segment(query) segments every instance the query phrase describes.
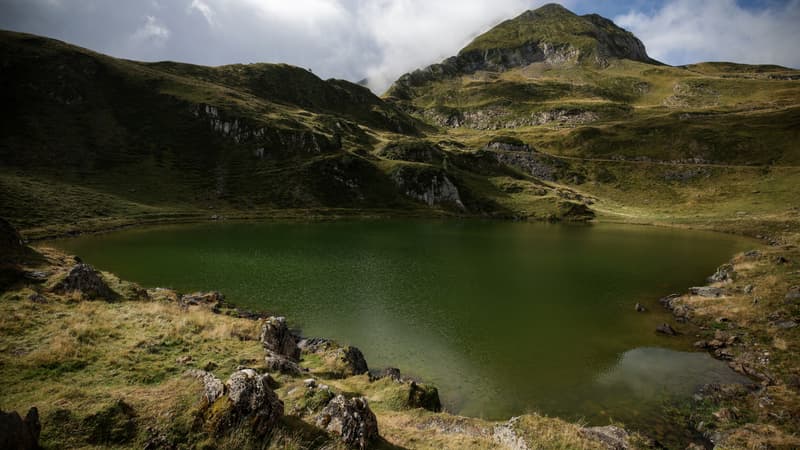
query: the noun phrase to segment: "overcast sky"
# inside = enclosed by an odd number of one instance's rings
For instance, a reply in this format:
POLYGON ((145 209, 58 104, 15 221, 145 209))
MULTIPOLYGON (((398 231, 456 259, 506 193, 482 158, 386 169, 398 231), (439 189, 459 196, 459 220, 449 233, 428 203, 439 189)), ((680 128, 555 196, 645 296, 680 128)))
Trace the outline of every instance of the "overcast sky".
MULTIPOLYGON (((366 77, 374 91, 381 92, 401 74, 453 55, 474 37, 499 22, 548 2, 530 0, 91 0, 0 0, 0 28, 46 35, 118 57, 140 60, 172 60, 208 65, 257 62, 283 62, 309 68, 323 78, 334 77, 357 81, 366 77)), ((752 63, 771 63, 800 68, 800 0, 622 0, 566 0, 558 2, 580 14, 597 12, 636 34, 645 44, 650 56, 673 65, 712 60, 723 60, 752 63)))

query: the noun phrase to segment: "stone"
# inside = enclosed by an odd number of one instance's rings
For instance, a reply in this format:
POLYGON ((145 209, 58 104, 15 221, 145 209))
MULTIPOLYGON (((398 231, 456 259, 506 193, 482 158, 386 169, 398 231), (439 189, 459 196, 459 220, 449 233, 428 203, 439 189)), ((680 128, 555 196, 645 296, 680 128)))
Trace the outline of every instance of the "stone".
POLYGON ((79 292, 85 297, 89 299, 96 299, 101 298, 110 301, 116 300, 119 296, 106 283, 99 272, 90 265, 81 263, 72 267, 66 277, 55 286, 54 291, 61 293, 79 292))
POLYGON ((189 355, 184 355, 177 358, 176 359, 176 364, 184 365, 188 364, 192 361, 192 357, 189 355))
POLYGON ((284 413, 284 405, 275 392, 270 388, 268 375, 258 375, 253 369, 245 369, 232 374, 226 384, 227 395, 230 402, 229 419, 240 420, 246 420, 251 426, 255 435, 263 437, 269 433, 284 413))
POLYGON ((378 378, 389 378, 396 382, 401 382, 402 378, 400 370, 397 368, 390 368, 385 369, 381 371, 378 378))
POLYGON ((781 321, 777 322, 773 325, 778 328, 781 329, 786 330, 794 328, 798 326, 797 322, 789 320, 785 321, 781 321))
POLYGON ((421 408, 435 412, 441 412, 442 407, 437 388, 433 386, 419 385, 416 382, 412 381, 409 386, 408 406, 411 408, 421 408))
POLYGON ((316 419, 316 425, 339 437, 345 445, 360 449, 366 449, 370 443, 378 437, 378 425, 376 415, 370 410, 366 397, 358 397, 347 400, 343 395, 337 395, 325 406, 316 419))
POLYGON ((736 278, 736 272, 731 264, 725 264, 720 266, 714 274, 706 280, 710 283, 722 283, 734 281, 736 278))
POLYGON ((700 287, 691 287, 688 292, 692 295, 708 298, 718 298, 723 295, 723 291, 719 288, 706 286, 700 287))
POLYGON ((648 309, 639 303, 636 303, 634 308, 636 312, 640 312, 640 313, 648 311, 646 310, 648 309))
POLYGON ((669 324, 665 323, 663 323, 656 328, 656 332, 662 334, 670 336, 675 336, 678 334, 669 324))
POLYGON ((197 292, 180 296, 179 304, 184 307, 193 306, 205 306, 216 310, 224 304, 224 295, 217 291, 210 291, 208 292, 197 292))
POLYGON ((307 379, 303 380, 304 385, 308 388, 315 388, 317 385, 316 380, 312 378, 307 379))
POLYGON ((368 366, 362 352, 357 347, 349 346, 344 349, 344 360, 354 375, 360 375, 368 372, 368 366))
POLYGON ((204 386, 204 392, 203 397, 208 405, 212 404, 225 393, 225 385, 211 373, 201 370, 193 369, 186 372, 186 374, 200 380, 204 386))
POLYGON ((752 285, 746 285, 743 290, 743 291, 745 294, 749 294, 753 293, 754 289, 754 286, 752 285))
POLYGON ((759 251, 755 250, 751 250, 744 253, 744 256, 748 258, 755 258, 760 256, 761 254, 759 251))
POLYGON ((41 430, 41 425, 37 408, 34 407, 29 409, 24 419, 16 411, 8 412, 0 411, 0 448, 12 450, 37 450, 40 448, 38 443, 41 430))
POLYGON ((281 355, 271 351, 266 351, 265 364, 268 371, 273 372, 278 372, 291 375, 298 375, 301 373, 301 369, 297 362, 283 355, 281 355))
POLYGON ((259 340, 265 349, 278 355, 283 356, 297 363, 300 357, 300 350, 297 345, 296 337, 289 331, 285 317, 273 317, 266 318, 263 324, 259 340))
POLYGON ((624 429, 614 426, 607 426, 583 428, 578 432, 585 438, 598 442, 610 450, 626 450, 631 448, 629 441, 629 435, 624 429))
POLYGON ((793 303, 800 302, 800 286, 795 286, 789 289, 789 290, 785 296, 785 301, 791 303, 793 303))

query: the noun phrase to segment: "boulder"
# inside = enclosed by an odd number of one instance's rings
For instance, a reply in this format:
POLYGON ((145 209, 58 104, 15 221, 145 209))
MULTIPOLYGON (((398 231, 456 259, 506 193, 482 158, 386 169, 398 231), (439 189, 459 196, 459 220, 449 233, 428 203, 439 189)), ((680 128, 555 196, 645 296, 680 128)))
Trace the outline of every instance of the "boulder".
POLYGON ((578 432, 585 438, 598 442, 610 450, 626 450, 633 447, 630 446, 628 433, 623 429, 618 427, 609 425, 608 426, 583 428, 578 432))
POLYGON ((731 264, 725 264, 720 266, 714 274, 707 279, 707 282, 712 283, 722 283, 734 281, 736 278, 736 272, 731 264))
POLYGON ((641 312, 639 313, 645 312, 647 311, 646 307, 645 307, 639 303, 636 303, 634 308, 636 312, 641 312))
POLYGON ((402 382, 402 378, 400 370, 397 368, 391 368, 391 367, 383 370, 378 374, 377 378, 389 378, 396 382, 402 382))
POLYGON ((678 334, 669 324, 665 323, 663 323, 656 328, 656 332, 662 334, 670 336, 675 336, 678 334))
POLYGON ((265 358, 265 364, 268 371, 273 372, 279 372, 284 374, 297 375, 301 374, 301 369, 298 363, 286 356, 267 350, 265 358))
POLYGON ((344 350, 344 354, 343 358, 349 369, 351 370, 353 375, 360 375, 368 372, 368 366, 362 352, 357 347, 351 346, 347 346, 344 350))
POLYGON ((253 369, 245 369, 232 374, 226 384, 226 388, 231 405, 230 412, 235 418, 248 420, 256 434, 260 436, 266 435, 283 415, 284 411, 283 403, 269 386, 269 375, 258 375, 253 369))
POLYGON ((378 437, 378 425, 376 416, 369 408, 366 398, 362 397, 347 399, 341 395, 337 395, 323 409, 317 417, 316 425, 340 437, 343 443, 351 447, 362 449, 367 448, 370 443, 378 437))
POLYGON ((433 386, 419 385, 416 382, 412 381, 409 386, 408 406, 411 408, 421 408, 435 412, 441 412, 442 407, 437 388, 433 386))
POLYGON ((119 296, 106 283, 101 274, 90 265, 83 263, 78 263, 69 272, 66 277, 55 286, 54 290, 59 293, 80 292, 85 298, 92 299, 100 298, 111 301, 116 300, 119 296))
POLYGON ((357 347, 351 346, 343 346, 332 340, 321 338, 311 338, 301 340, 298 345, 304 352, 321 356, 328 364, 331 373, 344 377, 363 374, 368 372, 368 366, 363 354, 357 347))
POLYGON ((23 419, 16 411, 6 413, 0 410, 0 448, 12 450, 36 450, 40 448, 38 442, 41 430, 41 425, 37 408, 32 407, 23 419))
POLYGON ((220 380, 210 373, 202 370, 193 369, 186 372, 189 376, 197 378, 204 384, 204 398, 209 405, 214 403, 218 398, 224 395, 225 391, 225 387, 221 380, 220 380))
POLYGON ((297 345, 296 338, 289 330, 286 321, 285 317, 268 317, 263 323, 260 337, 260 341, 265 349, 278 355, 284 356, 295 362, 299 361, 300 354, 300 350, 297 345))
POLYGON ((699 287, 691 287, 688 292, 692 295, 708 298, 717 298, 722 297, 723 293, 722 289, 714 287, 704 286, 699 287))

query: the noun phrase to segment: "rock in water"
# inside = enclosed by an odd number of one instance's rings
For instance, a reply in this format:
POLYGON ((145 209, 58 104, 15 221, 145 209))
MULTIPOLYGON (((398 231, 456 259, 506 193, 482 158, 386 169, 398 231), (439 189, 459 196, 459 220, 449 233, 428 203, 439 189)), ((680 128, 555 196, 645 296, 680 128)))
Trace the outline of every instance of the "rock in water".
POLYGON ((269 375, 258 375, 253 369, 244 369, 231 375, 226 384, 229 399, 231 403, 231 412, 237 417, 242 419, 247 418, 252 425, 254 432, 260 436, 266 435, 283 415, 284 411, 284 404, 269 386, 269 375))
POLYGON ((317 417, 316 424, 339 437, 346 445, 365 450, 371 441, 378 437, 378 427, 376 415, 370 410, 366 398, 362 397, 347 400, 343 395, 338 395, 328 403, 328 404, 317 417))
POLYGON ((12 450, 37 450, 40 448, 38 443, 41 427, 37 408, 34 407, 29 410, 24 419, 16 412, 7 412, 0 411, 0 448, 12 450))
POLYGON ((295 362, 299 361, 300 353, 300 349, 298 348, 295 336, 289 330, 284 317, 269 317, 263 322, 260 340, 265 349, 267 350, 286 357, 295 362))
POLYGON ((663 323, 656 328, 656 332, 662 334, 670 336, 675 336, 678 334, 669 324, 665 323, 663 323))
POLYGON ((55 286, 55 291, 65 293, 78 291, 85 297, 89 299, 95 299, 100 298, 111 301, 116 300, 118 296, 106 283, 99 272, 90 265, 81 263, 74 266, 63 280, 55 286))

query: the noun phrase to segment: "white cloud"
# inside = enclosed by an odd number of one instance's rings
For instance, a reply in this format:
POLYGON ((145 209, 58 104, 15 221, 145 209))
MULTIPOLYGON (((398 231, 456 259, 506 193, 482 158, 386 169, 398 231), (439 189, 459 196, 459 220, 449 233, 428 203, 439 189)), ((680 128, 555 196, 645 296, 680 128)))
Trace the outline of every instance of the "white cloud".
POLYGON ((205 19, 212 28, 216 24, 214 19, 215 14, 214 10, 206 3, 202 0, 192 0, 188 10, 191 12, 196 11, 200 13, 205 19))
POLYGON ((136 30, 131 36, 130 40, 135 45, 149 44, 158 47, 163 47, 169 38, 171 33, 169 29, 161 23, 156 17, 149 15, 145 17, 145 23, 136 30))
POLYGON ((616 18, 616 22, 635 34, 644 42, 651 57, 676 65, 705 61, 729 61, 759 64, 771 63, 800 68, 800 52, 797 47, 800 42, 800 0, 793 0, 783 3, 767 3, 767 8, 756 10, 743 8, 734 0, 699 1, 693 0, 672 0, 649 15, 634 11, 616 18))
POLYGON ((500 22, 518 15, 528 9, 537 7, 547 1, 515 0, 496 0, 492 2, 455 0, 359 0, 357 19, 367 38, 373 40, 380 49, 380 59, 366 67, 366 74, 369 78, 371 87, 379 93, 403 73, 431 64, 456 53, 481 32, 485 31, 500 22))

